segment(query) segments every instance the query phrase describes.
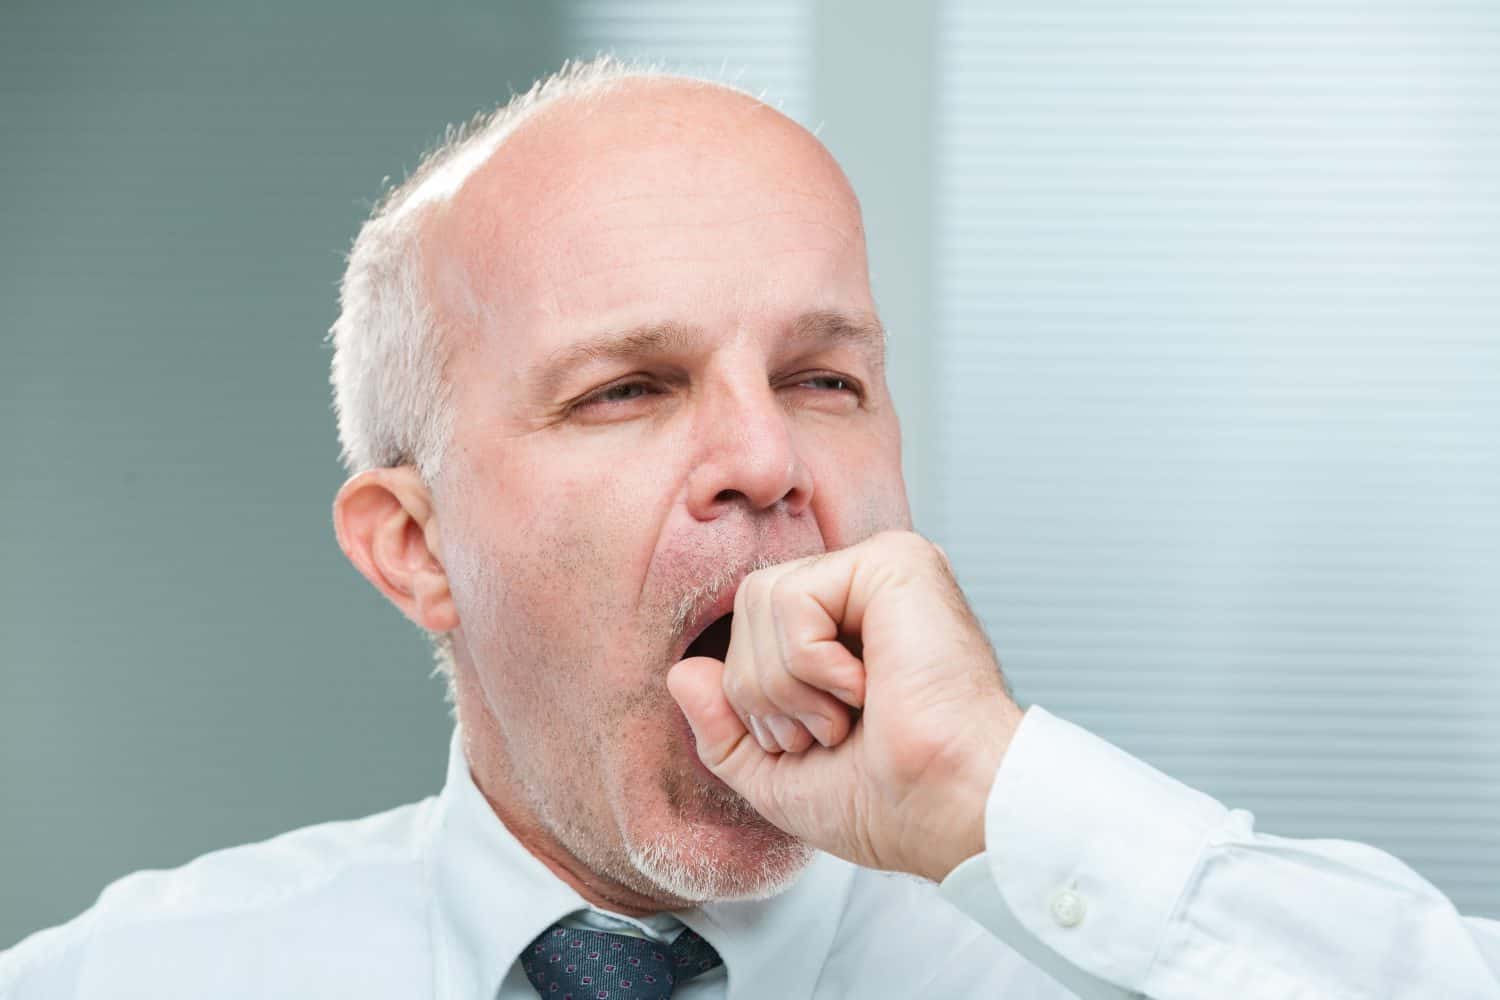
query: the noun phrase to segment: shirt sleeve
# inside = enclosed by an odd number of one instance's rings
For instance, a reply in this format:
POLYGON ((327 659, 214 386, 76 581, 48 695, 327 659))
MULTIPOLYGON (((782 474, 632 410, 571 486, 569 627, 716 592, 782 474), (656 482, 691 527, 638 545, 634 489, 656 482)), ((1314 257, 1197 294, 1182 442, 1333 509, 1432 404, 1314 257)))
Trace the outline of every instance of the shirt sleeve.
POLYGON ((1295 840, 1254 832, 1252 816, 1181 784, 1079 727, 1031 706, 1007 750, 986 804, 986 852, 962 863, 941 885, 944 896, 1084 1000, 1237 998, 1241 1000, 1432 1000, 1500 1000, 1500 922, 1459 915, 1446 897, 1399 860, 1367 845, 1337 840, 1295 840))

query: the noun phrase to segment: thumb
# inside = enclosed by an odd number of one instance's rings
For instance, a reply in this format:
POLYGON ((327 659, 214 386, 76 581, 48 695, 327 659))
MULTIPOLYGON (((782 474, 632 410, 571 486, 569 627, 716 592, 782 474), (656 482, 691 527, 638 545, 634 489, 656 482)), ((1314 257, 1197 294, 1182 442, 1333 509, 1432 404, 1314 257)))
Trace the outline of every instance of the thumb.
POLYGON ((763 754, 729 704, 723 692, 722 681, 725 663, 710 657, 693 657, 677 662, 666 675, 668 689, 688 720, 695 738, 699 757, 708 768, 733 786, 735 782, 723 770, 731 768, 736 760, 745 757, 752 743, 755 751, 763 754))

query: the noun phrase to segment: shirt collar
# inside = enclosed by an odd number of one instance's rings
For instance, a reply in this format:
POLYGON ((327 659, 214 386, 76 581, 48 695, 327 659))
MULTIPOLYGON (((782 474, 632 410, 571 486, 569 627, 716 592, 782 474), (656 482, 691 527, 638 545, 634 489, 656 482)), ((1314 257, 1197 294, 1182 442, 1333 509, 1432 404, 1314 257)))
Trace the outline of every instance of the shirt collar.
POLYGON ((728 973, 728 1000, 751 1000, 767 996, 811 996, 844 912, 852 878, 852 865, 821 852, 790 888, 769 900, 707 903, 677 915, 717 949, 728 973))
MULTIPOLYGON (((437 934, 433 944, 438 997, 494 997, 505 975, 527 945, 555 921, 590 905, 515 839, 474 784, 456 727, 450 745, 446 782, 435 811, 427 860, 437 934)), ((810 995, 832 942, 850 885, 852 867, 836 858, 821 854, 789 889, 769 900, 709 903, 672 914, 712 944, 725 963, 729 984, 727 1000, 743 1000, 768 995, 810 995)))

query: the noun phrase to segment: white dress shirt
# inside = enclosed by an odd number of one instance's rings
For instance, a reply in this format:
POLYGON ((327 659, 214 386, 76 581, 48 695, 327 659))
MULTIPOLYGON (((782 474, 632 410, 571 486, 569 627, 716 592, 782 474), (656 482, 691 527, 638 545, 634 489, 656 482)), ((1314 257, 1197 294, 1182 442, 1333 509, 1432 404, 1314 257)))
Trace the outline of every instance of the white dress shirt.
POLYGON ((687 924, 716 947, 725 964, 677 990, 679 1000, 950 996, 1023 1000, 1185 998, 1500 998, 1500 923, 1458 916, 1441 894, 1392 857, 1355 843, 1288 840, 1252 833, 1249 814, 1231 811, 1034 705, 1012 741, 987 803, 987 852, 964 863, 939 887, 912 877, 871 872, 821 854, 790 890, 767 902, 721 903, 638 919, 593 910, 509 835, 473 783, 455 732, 445 787, 436 797, 363 819, 308 827, 265 842, 211 853, 175 870, 138 872, 111 885, 92 908, 65 925, 35 934, 0 956, 0 996, 6 1000, 343 997, 537 1000, 516 959, 529 942, 558 919, 668 941, 687 924))
POLYGON ((1238 1000, 1500 1000, 1500 921, 1462 917, 1440 892, 1396 858, 1366 845, 1338 840, 1294 840, 1254 832, 1252 814, 1221 805, 1083 730, 1032 705, 1006 754, 987 801, 986 852, 960 865, 943 883, 942 894, 1086 1000, 1234 998, 1238 1000))

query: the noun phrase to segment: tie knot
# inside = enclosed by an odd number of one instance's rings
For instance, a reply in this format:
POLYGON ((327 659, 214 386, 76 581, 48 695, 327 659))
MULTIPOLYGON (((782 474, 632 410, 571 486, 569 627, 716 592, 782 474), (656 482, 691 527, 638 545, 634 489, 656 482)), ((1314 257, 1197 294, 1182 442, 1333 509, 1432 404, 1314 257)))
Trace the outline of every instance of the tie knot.
POLYGON ((577 929, 555 924, 536 938, 521 955, 522 968, 540 996, 549 1000, 668 1000, 675 986, 722 963, 712 945, 686 927, 669 946, 629 935, 577 929))

